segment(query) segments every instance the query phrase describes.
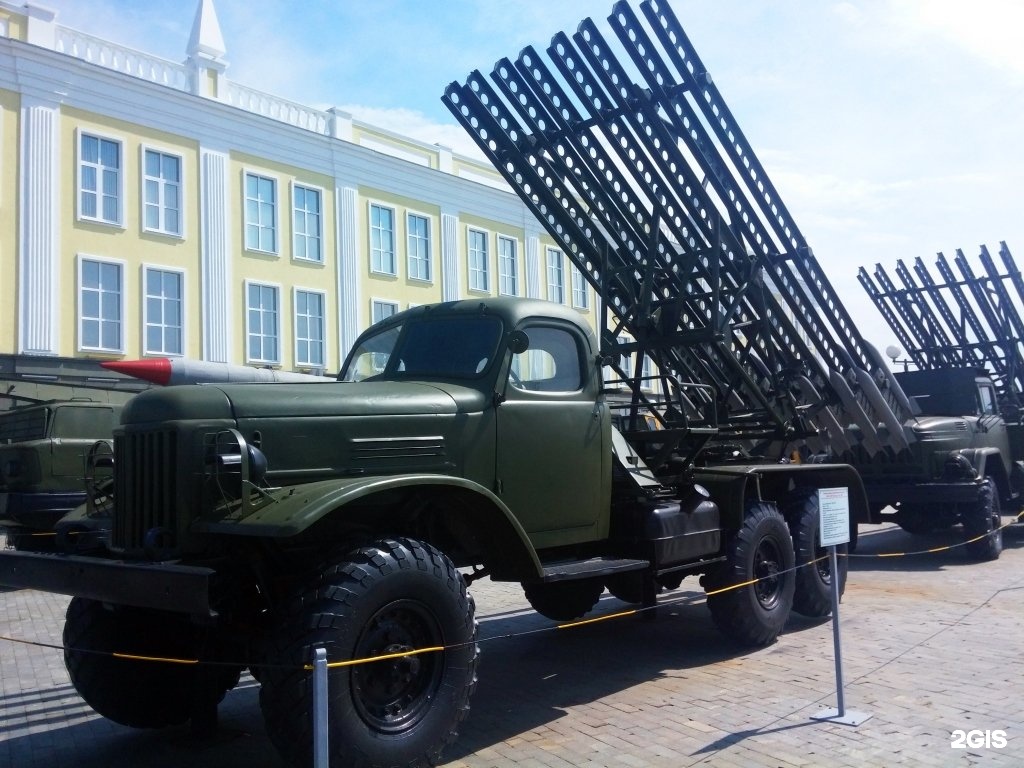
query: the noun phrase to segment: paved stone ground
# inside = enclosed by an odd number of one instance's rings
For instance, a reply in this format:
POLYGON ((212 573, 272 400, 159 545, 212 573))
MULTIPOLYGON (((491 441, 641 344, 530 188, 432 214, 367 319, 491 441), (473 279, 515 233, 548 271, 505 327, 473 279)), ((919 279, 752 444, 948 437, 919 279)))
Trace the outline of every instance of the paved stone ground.
MULTIPOLYGON (((810 716, 837 703, 831 622, 795 618, 774 646, 746 654, 729 646, 713 627, 695 579, 665 597, 654 622, 630 616, 566 630, 540 631, 506 640, 503 636, 553 626, 530 610, 517 587, 483 582, 473 586, 484 643, 479 685, 458 742, 444 756, 450 768, 489 768, 493 766, 604 768, 695 765, 773 768, 808 766, 1018 766, 1024 764, 1024 694, 1020 646, 1024 628, 1024 526, 1006 531, 1006 550, 996 563, 970 563, 959 550, 909 558, 853 558, 841 612, 846 708, 873 715, 858 727, 809 720, 810 716), (1005 730, 1006 747, 952 749, 951 733, 955 730, 1005 730)), ((254 681, 246 674, 221 707, 221 730, 215 737, 198 741, 186 727, 156 731, 133 731, 100 718, 81 702, 68 682, 60 650, 0 641, 0 765, 21 768, 179 768, 283 768, 264 733, 254 681)), ((0 591, 0 635, 58 644, 67 598, 27 591, 0 591)), ((953 532, 913 538, 892 527, 863 531, 858 555, 922 549, 953 541, 953 532)), ((611 613, 625 606, 606 594, 597 611, 611 613)))

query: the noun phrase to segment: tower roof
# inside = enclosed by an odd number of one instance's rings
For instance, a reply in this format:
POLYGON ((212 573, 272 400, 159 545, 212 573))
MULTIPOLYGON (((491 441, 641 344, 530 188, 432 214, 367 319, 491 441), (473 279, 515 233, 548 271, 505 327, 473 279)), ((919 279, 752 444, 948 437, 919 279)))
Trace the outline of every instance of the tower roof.
POLYGON ((186 54, 191 58, 221 59, 227 52, 214 6, 213 0, 200 0, 194 20, 186 54))

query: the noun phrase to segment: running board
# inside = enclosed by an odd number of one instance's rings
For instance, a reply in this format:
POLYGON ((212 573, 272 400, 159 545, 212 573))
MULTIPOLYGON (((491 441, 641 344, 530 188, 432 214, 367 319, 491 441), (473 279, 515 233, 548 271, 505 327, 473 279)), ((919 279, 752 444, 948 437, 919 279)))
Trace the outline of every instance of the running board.
POLYGON ((576 560, 552 563, 543 566, 541 582, 545 583, 606 576, 622 573, 644 570, 650 568, 651 564, 649 560, 633 559, 624 559, 605 557, 596 557, 580 561, 576 560))

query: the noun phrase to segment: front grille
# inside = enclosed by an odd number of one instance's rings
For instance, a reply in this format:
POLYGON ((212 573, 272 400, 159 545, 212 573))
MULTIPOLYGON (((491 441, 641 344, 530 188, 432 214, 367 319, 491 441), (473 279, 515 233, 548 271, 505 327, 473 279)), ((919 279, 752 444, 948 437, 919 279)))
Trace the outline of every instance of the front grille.
POLYGON ((114 519, 112 542, 114 548, 128 551, 141 550, 147 546, 158 549, 172 548, 176 543, 177 529, 176 501, 177 477, 177 433, 169 430, 125 434, 115 438, 115 476, 114 519), (161 535, 147 539, 147 532, 159 530, 161 535))

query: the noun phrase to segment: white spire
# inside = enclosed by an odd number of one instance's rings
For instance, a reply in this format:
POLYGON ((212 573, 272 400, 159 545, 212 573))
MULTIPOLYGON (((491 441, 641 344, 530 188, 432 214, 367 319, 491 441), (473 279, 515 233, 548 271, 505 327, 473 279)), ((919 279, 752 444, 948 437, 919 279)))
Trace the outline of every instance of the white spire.
POLYGON ((225 44, 212 0, 199 0, 199 5, 197 9, 187 49, 187 54, 190 59, 203 58, 207 59, 220 60, 226 53, 225 44))

